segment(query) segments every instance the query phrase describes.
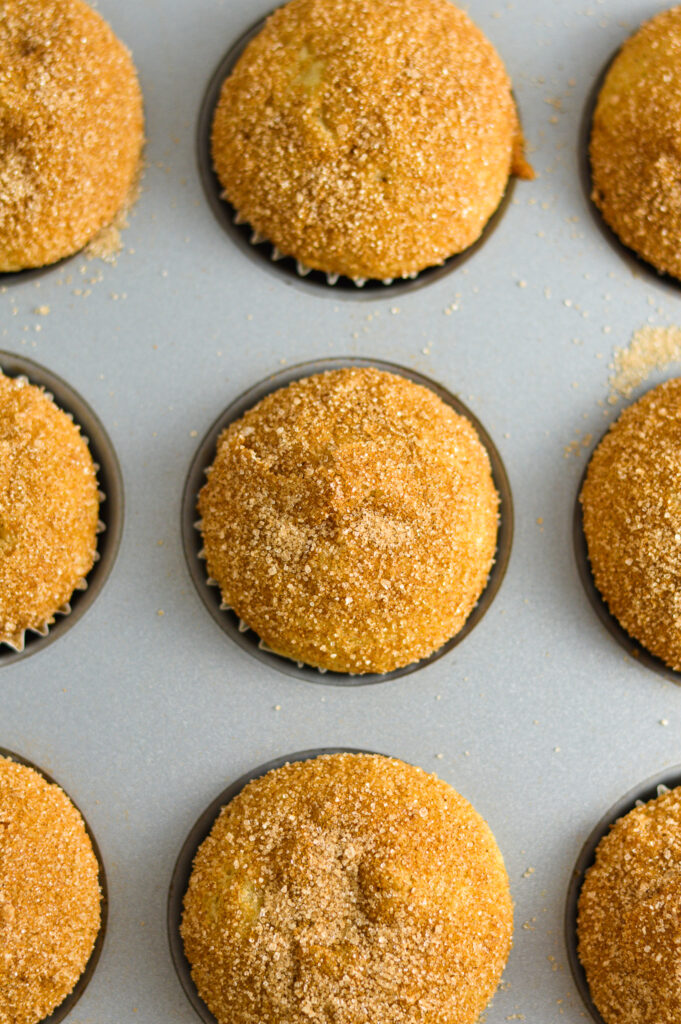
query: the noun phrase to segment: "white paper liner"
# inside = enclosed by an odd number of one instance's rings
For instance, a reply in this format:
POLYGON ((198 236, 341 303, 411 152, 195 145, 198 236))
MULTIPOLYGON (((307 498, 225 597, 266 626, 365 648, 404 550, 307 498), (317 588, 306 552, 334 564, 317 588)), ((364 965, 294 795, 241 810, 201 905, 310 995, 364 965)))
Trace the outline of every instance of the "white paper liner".
MULTIPOLYGON (((278 262, 288 257, 277 246, 255 229, 251 230, 250 244, 254 246, 268 243, 271 247, 270 258, 272 262, 278 262)), ((375 279, 360 277, 355 278, 347 277, 358 289, 363 288, 369 280, 380 280, 383 285, 387 287, 394 283, 395 278, 375 279)), ((307 277, 315 268, 310 267, 299 260, 295 260, 297 275, 302 278, 307 277)), ((325 272, 326 279, 328 286, 335 286, 343 275, 333 272, 325 272)), ((233 218, 233 223, 238 226, 248 225, 247 219, 237 211, 233 218)), ((419 272, 412 272, 401 276, 401 280, 414 280, 419 276, 419 272)), ((221 198, 229 203, 226 192, 221 192, 221 198)), ((443 266, 444 260, 434 266, 443 266)))
MULTIPOLYGON (((672 791, 664 784, 659 784, 657 787, 657 796, 658 798, 663 795, 672 791)), ((646 802, 638 798, 635 803, 635 808, 645 807, 646 802)))
MULTIPOLYGON (((16 633, 12 639, 0 638, 0 652, 4 646, 8 647, 16 653, 24 653, 26 641, 26 634, 32 634, 44 638, 49 634, 49 628, 55 621, 56 616, 67 617, 73 611, 69 600, 56 610, 50 618, 44 622, 16 633)), ((50 401, 53 401, 71 422, 75 422, 72 414, 60 406, 50 391, 40 385, 36 384, 50 401)), ((76 582, 73 592, 88 590, 87 578, 83 577, 76 582)), ((96 537, 106 530, 106 525, 102 520, 98 519, 95 532, 96 537)), ((33 385, 30 380, 24 373, 12 378, 19 381, 26 385, 33 385)), ((97 494, 100 506, 106 499, 105 493, 98 487, 97 494)), ((89 439, 79 428, 80 435, 85 442, 92 458, 89 439)), ((92 571, 101 557, 99 551, 95 549, 93 560, 92 571)), ((101 467, 93 458, 95 478, 101 467)))

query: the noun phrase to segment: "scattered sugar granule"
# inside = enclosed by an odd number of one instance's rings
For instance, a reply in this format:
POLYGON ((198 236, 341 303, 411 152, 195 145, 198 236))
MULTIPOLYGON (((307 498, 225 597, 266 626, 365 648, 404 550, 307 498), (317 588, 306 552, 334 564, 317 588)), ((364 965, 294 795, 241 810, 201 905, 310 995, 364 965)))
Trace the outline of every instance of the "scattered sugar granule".
POLYGON ((663 327, 654 327, 646 324, 634 333, 626 347, 615 349, 613 361, 610 367, 613 372, 609 379, 610 393, 608 400, 610 404, 614 404, 622 397, 629 397, 634 389, 649 377, 653 371, 664 369, 672 363, 681 361, 681 327, 670 325, 663 327))

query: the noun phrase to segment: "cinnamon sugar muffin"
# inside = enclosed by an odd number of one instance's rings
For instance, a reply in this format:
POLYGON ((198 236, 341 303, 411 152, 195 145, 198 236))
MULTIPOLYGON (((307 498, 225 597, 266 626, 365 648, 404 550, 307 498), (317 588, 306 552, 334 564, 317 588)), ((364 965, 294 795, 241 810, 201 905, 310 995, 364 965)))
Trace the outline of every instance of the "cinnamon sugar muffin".
POLYGON ((592 456, 580 497, 588 552, 596 586, 621 626, 645 648, 675 670, 681 670, 681 464, 681 377, 657 386, 624 411, 605 436, 592 456))
POLYGON ((91 955, 100 927, 100 895, 97 860, 80 814, 63 791, 30 768, 0 756, 0 1021, 4 1024, 36 1024, 61 1004, 77 983, 91 955))
POLYGON ((592 998, 606 1024, 678 1024, 681 1014, 681 789, 674 789, 635 809, 617 821, 598 846, 594 864, 587 872, 579 900, 578 920, 579 956, 585 970, 592 998))
POLYGON ((504 862, 489 828, 473 807, 447 784, 404 762, 376 755, 334 754, 284 766, 247 785, 223 810, 197 853, 185 898, 181 934, 198 993, 220 1024, 402 1024, 417 1020, 435 1024, 473 1024, 496 991, 512 942, 512 905, 504 862))
POLYGON ((83 248, 102 229, 110 225, 131 199, 139 172, 143 139, 142 98, 132 58, 102 17, 80 0, 4 0, 0 6, 0 271, 13 271, 50 264, 83 248))
POLYGON ((308 267, 357 279, 389 279, 413 275, 472 245, 499 204, 510 174, 533 175, 522 155, 522 140, 508 76, 494 47, 466 15, 447 0, 293 0, 272 14, 261 32, 249 44, 222 88, 211 133, 214 167, 228 199, 240 216, 282 252, 308 267))
POLYGON ((375 369, 354 367, 317 374, 271 393, 223 432, 198 502, 208 575, 220 585, 223 600, 274 652, 315 667, 350 673, 384 673, 427 657, 461 629, 485 587, 496 549, 498 502, 488 456, 472 425, 431 391, 400 376, 375 369))
POLYGON ((0 641, 18 650, 23 650, 25 630, 32 630, 44 634, 58 611, 65 609, 75 589, 81 587, 95 560, 99 502, 95 468, 87 444, 69 415, 59 409, 43 390, 19 378, 9 378, 0 372, 0 641))
POLYGON ((590 146, 594 201, 601 211, 605 220, 623 242, 659 270, 681 279, 681 20, 681 7, 677 6, 654 17, 624 44, 608 72, 594 114, 590 146))

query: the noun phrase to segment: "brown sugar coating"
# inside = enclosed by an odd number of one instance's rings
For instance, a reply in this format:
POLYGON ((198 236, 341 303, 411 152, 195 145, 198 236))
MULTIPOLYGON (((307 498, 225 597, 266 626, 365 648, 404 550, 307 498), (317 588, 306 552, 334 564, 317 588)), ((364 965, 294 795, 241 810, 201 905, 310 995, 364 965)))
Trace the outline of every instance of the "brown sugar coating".
POLYGON ((579 901, 578 920, 579 956, 584 966, 592 998, 606 1024, 677 1024, 681 1017, 681 789, 675 789, 632 811, 618 820, 597 848, 595 862, 586 875, 579 901))
POLYGON ((681 7, 675 7, 654 17, 626 42, 609 70, 595 109, 590 146, 594 200, 607 222, 624 243, 661 271, 681 278, 681 7))
POLYGON ((489 828, 473 807, 447 784, 403 762, 375 755, 336 754, 287 765, 251 783, 224 808, 198 852, 185 898, 181 933, 198 993, 221 1024, 412 1024, 473 1024, 498 986, 512 942, 512 906, 503 859, 489 828))
POLYGON ((386 672, 430 655, 462 627, 485 587, 496 549, 498 499, 487 454, 471 424, 428 389, 398 376, 369 367, 333 371, 303 379, 271 394, 226 429, 217 442, 217 455, 198 500, 208 573, 220 586, 224 600, 273 651, 313 666, 350 673, 386 672))
POLYGON ((142 98, 132 58, 103 19, 80 0, 3 0, 0 10, 0 271, 12 271, 49 264, 80 250, 126 206, 139 174, 143 134, 142 98))
POLYGON ((622 627, 645 648, 676 670, 681 669, 681 442, 681 378, 673 379, 654 389, 623 412, 597 448, 591 460, 581 496, 584 527, 591 564, 597 588, 622 627))
POLYGON ((470 246, 501 201, 510 173, 533 175, 522 156, 522 141, 508 76, 495 49, 465 13, 446 0, 293 0, 270 16, 263 30, 251 41, 223 86, 211 133, 214 165, 226 196, 241 216, 284 254, 294 257, 309 267, 354 278, 388 279, 414 274, 470 246))
POLYGON ((36 771, 0 756, 0 1023, 5 1024, 35 1024, 53 1011, 73 989, 89 960, 100 926, 100 895, 97 860, 80 814, 63 791, 56 785, 48 784, 36 771))
POLYGON ((86 442, 68 415, 59 409, 40 389, 17 378, 10 378, 0 373, 0 641, 22 650, 26 628, 42 632, 54 619, 54 614, 68 604, 75 588, 81 586, 95 559, 99 498, 94 464, 86 442))

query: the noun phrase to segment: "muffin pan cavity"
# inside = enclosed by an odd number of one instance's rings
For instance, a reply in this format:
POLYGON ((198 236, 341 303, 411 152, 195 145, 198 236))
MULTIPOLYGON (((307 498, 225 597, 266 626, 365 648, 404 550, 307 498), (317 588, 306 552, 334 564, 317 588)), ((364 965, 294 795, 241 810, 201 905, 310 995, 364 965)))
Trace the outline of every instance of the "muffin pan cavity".
MULTIPOLYGON (((96 970, 105 941, 108 917, 108 893, 106 872, 101 852, 94 835, 82 811, 69 796, 72 803, 81 816, 98 865, 98 880, 101 893, 100 912, 100 928, 91 954, 83 972, 72 991, 53 1012, 42 1020, 39 1024, 60 1024, 70 1015, 85 992, 96 970)), ((41 768, 26 758, 0 746, 0 756, 11 760, 32 769, 50 784, 60 785, 57 781, 41 768)))
POLYGON ((239 216, 231 204, 223 196, 223 190, 214 169, 211 151, 211 135, 213 119, 223 83, 230 74, 247 45, 261 30, 267 21, 264 17, 249 28, 230 48, 217 66, 207 86, 198 115, 196 145, 199 174, 207 201, 221 227, 246 256, 284 283, 318 295, 326 295, 337 300, 341 298, 365 300, 393 298, 439 280, 460 268, 477 252, 497 227, 512 201, 516 180, 513 174, 509 177, 504 194, 496 210, 489 219, 480 237, 463 251, 448 258, 441 265, 430 267, 411 277, 381 281, 372 279, 353 279, 340 275, 332 275, 306 267, 293 258, 282 254, 239 216))
POLYGON ((629 268, 633 276, 649 282, 653 280, 673 292, 681 291, 681 281, 669 274, 660 271, 630 247, 623 243, 616 233, 605 220, 592 198, 593 186, 592 170, 589 149, 594 115, 600 93, 611 67, 621 51, 620 45, 609 57, 589 90, 583 110, 579 131, 578 154, 578 170, 585 200, 593 222, 602 236, 629 268))
POLYGON ((207 609, 223 631, 244 650, 268 666, 300 680, 335 686, 363 686, 395 680, 434 663, 464 640, 480 621, 490 606, 500 587, 509 561, 513 534, 513 504, 510 486, 502 460, 488 433, 471 411, 457 398, 444 388, 415 371, 378 360, 347 357, 299 364, 260 382, 229 405, 212 426, 201 442, 189 470, 185 485, 182 506, 182 534, 188 568, 198 593, 207 609), (387 673, 355 675, 321 670, 288 660, 264 647, 257 636, 229 609, 223 607, 219 588, 208 578, 205 563, 200 556, 202 540, 198 527, 197 497, 205 479, 205 470, 213 462, 217 440, 224 429, 268 394, 296 380, 321 372, 352 366, 373 367, 400 375, 428 388, 472 423, 490 459, 494 483, 500 498, 497 546, 494 564, 482 595, 460 631, 429 657, 387 673))
POLYGON ((605 1024, 591 997, 584 969, 578 957, 577 924, 578 902, 585 875, 594 862, 596 850, 602 838, 607 835, 614 823, 639 805, 654 799, 664 792, 681 786, 681 766, 675 766, 662 771, 631 789, 606 812, 595 827, 584 844, 573 869, 568 888, 565 911, 564 926, 565 941, 571 973, 584 1005, 594 1024, 605 1024))
POLYGON ((660 658, 654 655, 626 632, 612 613, 596 586, 588 554, 588 548, 583 526, 583 513, 580 497, 592 455, 600 443, 601 438, 591 451, 580 480, 575 499, 572 528, 574 555, 580 580, 590 604, 601 622, 614 639, 632 659, 666 679, 681 685, 681 675, 669 666, 660 658))
POLYGON ((42 650, 64 634, 84 615, 104 587, 116 559, 122 534, 124 501, 122 473, 110 438, 95 412, 79 394, 57 375, 29 359, 0 350, 0 369, 7 377, 25 377, 31 384, 43 387, 61 409, 70 414, 86 439, 95 464, 100 495, 100 523, 97 541, 97 558, 87 577, 85 588, 75 590, 68 605, 57 612, 54 622, 42 634, 27 629, 23 651, 17 651, 6 644, 0 644, 0 667, 12 664, 42 650))

